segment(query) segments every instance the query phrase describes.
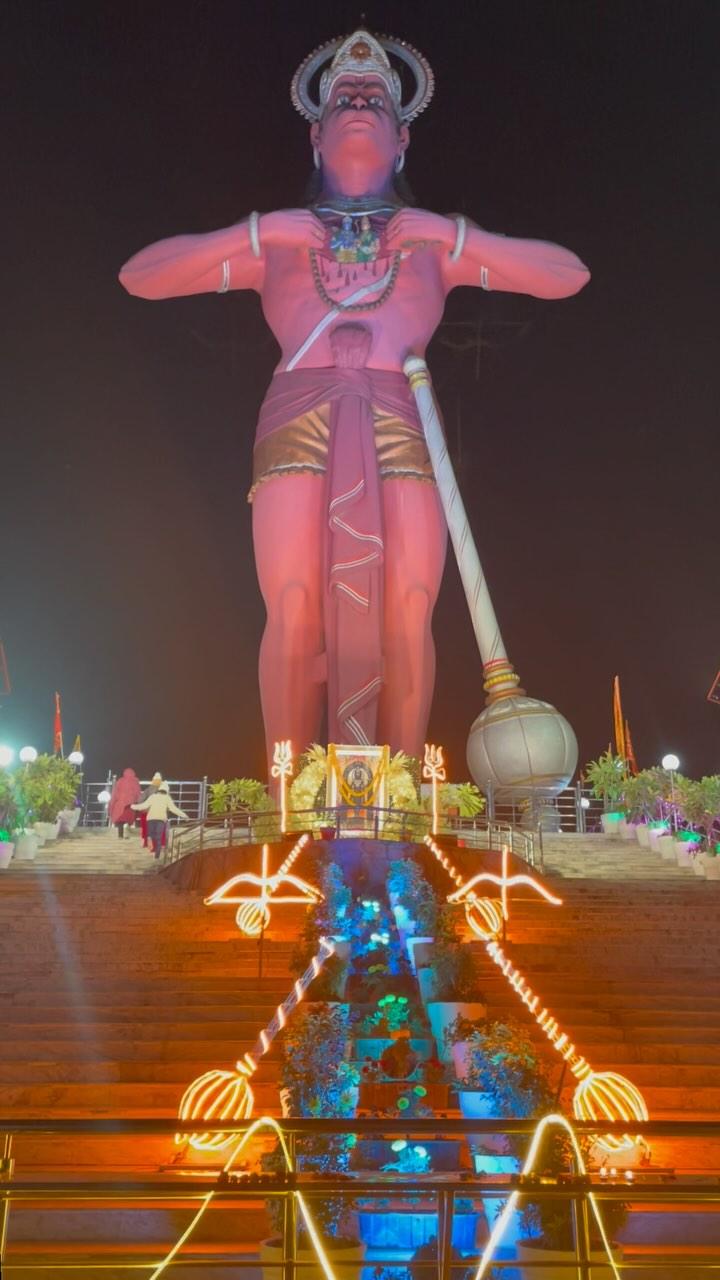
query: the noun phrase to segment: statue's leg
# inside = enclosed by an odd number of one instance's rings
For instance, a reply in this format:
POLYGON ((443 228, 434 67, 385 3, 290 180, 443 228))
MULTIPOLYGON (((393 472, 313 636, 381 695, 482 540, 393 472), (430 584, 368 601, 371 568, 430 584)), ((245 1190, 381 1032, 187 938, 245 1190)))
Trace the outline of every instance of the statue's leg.
POLYGON ((289 738, 296 753, 319 738, 324 690, 322 665, 324 646, 323 621, 322 536, 325 505, 325 478, 321 475, 301 473, 270 478, 259 486, 253 498, 253 536, 258 579, 268 615, 260 650, 259 677, 268 758, 271 763, 274 742, 289 738))
POLYGON ((435 485, 407 478, 389 478, 382 482, 385 530, 384 627, 384 681, 379 710, 378 741, 416 756, 422 755, 433 693, 435 673, 435 650, 431 629, 431 622, 444 567, 447 537, 446 525, 435 485))

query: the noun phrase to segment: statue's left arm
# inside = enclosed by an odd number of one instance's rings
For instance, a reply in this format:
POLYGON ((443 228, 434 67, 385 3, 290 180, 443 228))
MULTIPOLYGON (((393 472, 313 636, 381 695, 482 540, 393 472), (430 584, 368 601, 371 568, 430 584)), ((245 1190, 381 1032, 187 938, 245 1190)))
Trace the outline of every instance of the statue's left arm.
POLYGON ((509 237, 484 231, 469 222, 416 209, 405 208, 393 217, 388 226, 388 246, 396 249, 434 246, 438 249, 447 290, 461 285, 482 287, 489 290, 516 292, 547 299, 563 298, 579 292, 590 279, 590 271, 573 252, 551 242, 509 237))

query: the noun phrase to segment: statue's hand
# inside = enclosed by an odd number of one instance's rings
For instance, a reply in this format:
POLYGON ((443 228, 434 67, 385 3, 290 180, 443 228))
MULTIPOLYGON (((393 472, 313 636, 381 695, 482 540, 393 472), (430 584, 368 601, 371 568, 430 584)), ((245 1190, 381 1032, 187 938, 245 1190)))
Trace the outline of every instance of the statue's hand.
POLYGON ((272 212, 260 216, 258 229, 261 249, 267 247, 290 248, 321 248, 325 238, 325 227, 319 218, 307 209, 291 209, 272 212))
POLYGON ((444 249, 452 249, 455 241, 456 225, 452 219, 422 209, 403 208, 391 218, 387 225, 386 236, 388 248, 398 250, 406 250, 410 252, 436 245, 444 249))

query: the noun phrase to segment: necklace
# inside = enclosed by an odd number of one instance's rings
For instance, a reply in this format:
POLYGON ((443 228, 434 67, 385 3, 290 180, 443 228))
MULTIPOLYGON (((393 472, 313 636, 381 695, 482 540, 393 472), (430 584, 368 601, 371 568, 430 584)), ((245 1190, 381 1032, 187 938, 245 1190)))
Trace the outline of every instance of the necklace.
POLYGON ((333 309, 339 309, 344 312, 365 311, 371 311, 379 308, 388 300, 394 289, 401 261, 401 255, 399 251, 393 252, 389 279, 380 296, 372 302, 361 302, 344 305, 340 299, 333 299, 327 291, 322 281, 317 251, 310 248, 310 258, 313 280, 317 291, 324 304, 333 309))
POLYGON ((391 214, 396 212, 404 206, 400 201, 386 200, 373 196, 350 197, 340 195, 317 201, 310 207, 317 214, 328 213, 340 216, 347 214, 354 216, 365 214, 391 214))

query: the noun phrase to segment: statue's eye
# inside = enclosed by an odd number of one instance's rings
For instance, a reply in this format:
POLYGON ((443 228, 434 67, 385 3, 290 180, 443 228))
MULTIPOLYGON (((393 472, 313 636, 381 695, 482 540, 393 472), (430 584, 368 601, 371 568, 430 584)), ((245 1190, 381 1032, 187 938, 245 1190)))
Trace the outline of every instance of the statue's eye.
POLYGON ((384 99, 379 95, 374 95, 369 98, 369 104, 374 107, 384 108, 384 99))
POLYGON ((336 105, 341 107, 348 106, 351 100, 349 94, 345 93, 342 93, 337 96, 336 105))

